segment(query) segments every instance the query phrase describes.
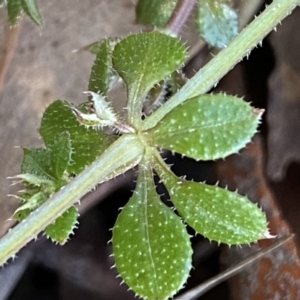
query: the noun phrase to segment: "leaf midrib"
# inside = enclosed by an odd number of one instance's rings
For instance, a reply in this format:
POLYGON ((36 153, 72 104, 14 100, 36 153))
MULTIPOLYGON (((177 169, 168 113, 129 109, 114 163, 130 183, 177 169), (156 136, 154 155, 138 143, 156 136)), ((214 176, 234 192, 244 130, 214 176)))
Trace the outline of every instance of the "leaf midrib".
MULTIPOLYGON (((180 129, 176 129, 172 132, 171 130, 167 131, 168 135, 171 136, 184 133, 192 133, 196 131, 209 129, 221 127, 221 126, 232 125, 244 122, 249 120, 251 119, 249 116, 243 119, 238 119, 234 121, 230 121, 218 123, 210 125, 198 126, 191 127, 187 127, 180 129)), ((157 132, 161 133, 163 132, 158 129, 157 132)), ((167 125, 166 128, 168 128, 167 125)), ((164 139, 166 138, 164 137, 163 137, 164 139)))
POLYGON ((151 263, 151 264, 153 271, 153 281, 155 284, 155 294, 158 294, 159 291, 158 290, 157 278, 156 267, 153 258, 152 253, 152 249, 150 241, 149 233, 148 216, 148 191, 147 187, 148 187, 146 178, 144 178, 144 195, 142 204, 144 205, 144 226, 146 237, 146 241, 148 245, 148 252, 151 263))

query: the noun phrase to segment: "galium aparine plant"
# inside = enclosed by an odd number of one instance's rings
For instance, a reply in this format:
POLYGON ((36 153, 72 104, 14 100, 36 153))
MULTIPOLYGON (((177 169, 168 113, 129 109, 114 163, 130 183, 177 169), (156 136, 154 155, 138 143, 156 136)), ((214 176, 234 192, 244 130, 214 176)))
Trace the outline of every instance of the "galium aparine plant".
MULTIPOLYGON (((126 147, 134 149, 138 154, 134 164, 139 164, 137 184, 130 200, 120 212, 113 230, 112 241, 115 265, 126 284, 138 295, 146 299, 166 299, 174 295, 185 284, 192 266, 191 262, 192 250, 186 224, 190 226, 197 232, 211 240, 232 245, 248 244, 263 238, 271 237, 268 231, 266 217, 258 206, 239 194, 214 186, 185 180, 176 176, 165 162, 160 153, 161 150, 169 150, 197 160, 214 160, 236 153, 248 143, 257 130, 262 111, 252 107, 242 99, 224 94, 206 94, 187 99, 160 119, 155 120, 155 112, 149 118, 143 114, 143 108, 146 103, 155 105, 164 94, 166 86, 175 94, 185 81, 178 70, 186 58, 186 47, 177 39, 155 30, 151 32, 131 35, 116 42, 108 39, 94 45, 90 49, 96 56, 89 83, 88 100, 77 107, 61 100, 57 100, 48 107, 44 113, 39 131, 45 143, 45 148, 33 149, 24 149, 24 158, 21 169, 22 173, 14 177, 25 185, 26 189, 21 196, 21 204, 14 215, 17 220, 22 221, 33 211, 40 207, 51 195, 61 190, 75 176, 84 170, 115 143, 125 141, 126 147), (109 92, 116 83, 121 81, 126 85, 128 98, 126 118, 113 111, 109 92), (177 214, 163 203, 157 193, 153 179, 153 171, 158 175, 162 183, 166 187, 177 214), (102 129, 111 127, 116 134, 110 136, 102 129)), ((45 228, 45 234, 55 242, 65 244, 77 223, 78 213, 74 204, 51 224, 45 228)), ((116 171, 115 175, 122 174, 123 170, 116 171)))

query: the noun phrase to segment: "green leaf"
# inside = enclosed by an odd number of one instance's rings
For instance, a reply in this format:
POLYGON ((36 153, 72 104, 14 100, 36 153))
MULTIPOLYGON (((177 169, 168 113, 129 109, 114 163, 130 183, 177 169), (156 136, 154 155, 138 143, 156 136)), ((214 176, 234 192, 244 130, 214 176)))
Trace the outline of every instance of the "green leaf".
POLYGON ((102 132, 99 132, 85 127, 78 122, 68 103, 64 101, 57 100, 48 107, 44 113, 40 130, 40 133, 47 147, 51 147, 62 133, 69 132, 71 143, 73 151, 72 156, 72 164, 68 165, 67 171, 76 174, 80 173, 85 167, 93 162, 97 157, 101 155, 106 148, 113 142, 114 138, 106 135, 102 132))
POLYGON ((21 0, 21 4, 24 11, 37 25, 41 26, 43 25, 43 21, 35 0, 21 0))
POLYGON ((48 237, 54 242, 58 242, 61 246, 67 242, 70 235, 73 231, 76 226, 77 220, 79 216, 77 208, 73 206, 73 207, 70 208, 65 212, 51 224, 46 227, 45 232, 48 237))
POLYGON ((101 49, 103 43, 108 41, 110 46, 111 51, 119 41, 120 42, 121 39, 119 38, 106 38, 108 39, 103 39, 99 41, 95 42, 83 47, 83 48, 77 50, 84 50, 88 51, 93 54, 97 55, 98 53, 101 49))
POLYGON ((136 22, 142 24, 151 25, 159 27, 164 27, 167 23, 176 7, 177 0, 139 0, 139 1, 136 7, 136 22))
POLYGON ((51 145, 51 173, 55 179, 60 179, 63 177, 64 173, 67 169, 71 161, 71 152, 72 154, 71 143, 70 138, 68 133, 65 133, 59 137, 56 141, 55 144, 51 145))
POLYGON ((148 131, 148 141, 151 146, 167 149, 198 160, 211 160, 225 157, 229 155, 237 152, 247 144, 255 133, 259 122, 262 111, 254 109, 246 102, 239 98, 222 94, 198 96, 188 100, 181 104, 168 114, 153 128, 148 131))
POLYGON ((31 186, 40 187, 44 185, 45 186, 49 186, 53 185, 53 181, 49 179, 32 174, 28 174, 24 173, 26 174, 21 174, 11 177, 11 179, 20 179, 23 183, 31 186))
POLYGON ((21 0, 8 0, 7 3, 7 8, 9 20, 10 25, 14 26, 17 25, 18 22, 22 13, 22 9, 21 0))
POLYGON ((89 91, 106 95, 109 89, 109 84, 111 65, 112 64, 111 59, 111 48, 109 40, 104 40, 99 47, 97 51, 96 59, 92 68, 90 77, 89 82, 89 88, 88 86, 89 91))
POLYGON ((31 212, 37 208, 48 199, 48 195, 42 192, 38 192, 33 195, 28 199, 24 199, 23 204, 16 210, 14 214, 14 218, 20 221, 26 218, 30 213, 31 212))
POLYGON ((231 245, 236 244, 247 244, 266 237, 268 232, 267 225, 267 221, 265 216, 259 208, 245 197, 243 197, 238 194, 215 186, 211 186, 201 183, 185 181, 178 181, 176 185, 169 188, 171 198, 176 208, 187 223, 197 231, 209 239, 224 243, 231 245))
MULTIPOLYGON (((23 174, 28 174, 35 175, 43 179, 49 179, 53 181, 61 179, 70 162, 71 156, 71 147, 69 138, 65 136, 60 136, 58 140, 56 140, 54 144, 50 145, 48 149, 24 149, 24 157, 22 165, 21 170, 23 174)), ((32 184, 31 182, 28 183, 32 184)))
POLYGON ((101 48, 103 41, 106 41, 106 39, 104 40, 100 40, 102 41, 95 42, 86 46, 81 49, 78 50, 86 50, 93 54, 97 55, 99 51, 101 48))
POLYGON ((113 66, 126 83, 128 91, 128 108, 129 120, 133 125, 141 116, 141 112, 142 104, 147 92, 157 83, 175 70, 184 62, 186 55, 186 47, 177 39, 156 31, 152 31, 154 32, 137 34, 129 36, 116 45, 113 52, 113 66))
POLYGON ((208 44, 214 47, 221 48, 226 47, 229 43, 238 33, 238 16, 236 12, 227 4, 229 0, 221 0, 217 1, 213 0, 200 0, 198 7, 197 25, 200 34, 208 44))
POLYGON ((123 279, 131 289, 140 296, 146 299, 167 299, 176 293, 183 285, 186 281, 191 267, 191 259, 192 251, 188 235, 185 227, 179 217, 161 202, 156 192, 155 187, 153 182, 152 171, 146 170, 141 166, 136 189, 132 197, 119 215, 113 230, 113 236, 112 240, 116 266, 123 279))
POLYGON ((239 194, 221 188, 216 186, 210 186, 203 183, 198 183, 179 179, 172 173, 160 158, 159 166, 157 163, 155 168, 169 192, 170 197, 172 201, 179 213, 187 223, 199 233, 211 240, 224 243, 231 245, 247 244, 261 239, 270 237, 268 230, 266 217, 258 206, 239 194))
POLYGON ((24 156, 23 161, 21 167, 21 172, 24 174, 32 174, 42 178, 51 180, 55 180, 51 173, 51 150, 47 149, 43 149, 39 148, 40 149, 24 149, 24 156))

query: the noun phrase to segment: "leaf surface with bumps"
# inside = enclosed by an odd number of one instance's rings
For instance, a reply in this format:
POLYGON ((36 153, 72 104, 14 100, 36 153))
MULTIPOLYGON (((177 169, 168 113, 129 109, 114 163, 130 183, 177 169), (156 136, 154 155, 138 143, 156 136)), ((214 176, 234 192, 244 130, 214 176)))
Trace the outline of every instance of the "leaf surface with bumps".
POLYGON ((59 217, 51 224, 46 227, 45 232, 48 237, 53 241, 58 243, 62 245, 66 243, 76 224, 79 216, 77 208, 74 206, 72 206, 59 217))
POLYGON ((148 168, 146 171, 141 165, 136 189, 132 197, 119 215, 114 228, 112 241, 116 266, 125 282, 140 296, 147 299, 166 299, 176 293, 184 284, 191 268, 191 260, 192 250, 190 245, 189 236, 184 225, 178 216, 169 208, 161 202, 156 192, 154 184, 152 171, 148 168))
POLYGON ((199 33, 210 46, 216 47, 221 49, 227 46, 232 39, 238 34, 238 16, 234 9, 228 4, 229 0, 199 0, 198 10, 197 23, 199 33))
POLYGON ((77 174, 81 172, 85 167, 93 162, 97 157, 101 155, 106 148, 114 141, 114 138, 107 135, 100 131, 99 132, 92 129, 89 129, 79 123, 68 103, 60 100, 57 100, 50 105, 46 110, 43 116, 40 132, 41 136, 42 136, 47 147, 51 147, 58 137, 62 134, 68 132, 71 141, 72 149, 72 162, 68 167, 67 171, 77 174))
POLYGON ((24 156, 21 168, 21 172, 24 174, 32 174, 45 179, 53 180, 56 179, 52 176, 51 167, 51 150, 49 149, 43 149, 39 148, 41 149, 24 149, 24 156))
POLYGON ((262 111, 254 109, 246 102, 239 98, 222 94, 198 96, 188 100, 181 104, 168 114, 153 128, 148 131, 150 144, 157 147, 167 149, 198 160, 211 160, 225 157, 240 150, 249 142, 256 131, 262 111))
POLYGON ((113 53, 113 66, 126 83, 128 92, 128 113, 129 119, 132 124, 141 117, 141 110, 144 98, 149 90, 157 83, 175 70, 184 62, 186 55, 186 49, 182 42, 177 39, 156 31, 148 33, 144 33, 132 35, 124 39, 115 46, 113 53))
POLYGON ((70 138, 69 134, 66 132, 59 136, 58 139, 54 142, 56 143, 52 144, 50 149, 51 151, 51 157, 50 161, 51 165, 51 174, 54 178, 59 179, 63 178, 64 173, 68 168, 68 167, 71 162, 71 155, 72 151, 70 138))
POLYGON ((148 25, 151 25, 159 27, 164 27, 167 23, 176 7, 177 0, 139 0, 136 9, 136 19, 137 23, 148 25))
MULTIPOLYGON (((34 175, 38 178, 47 179, 54 181, 61 180, 70 163, 71 159, 71 146, 69 136, 65 134, 58 137, 54 144, 49 145, 48 149, 24 149, 24 158, 22 163, 21 170, 23 174, 27 174, 27 177, 23 176, 22 179, 26 181, 28 175, 34 175)), ((34 180, 34 176, 31 176, 31 179, 34 180)), ((35 181, 38 183, 38 180, 35 181)))
POLYGON ((155 169, 169 192, 171 200, 179 213, 187 223, 199 233, 211 240, 232 245, 247 244, 261 239, 270 237, 267 225, 266 217, 259 207, 248 199, 238 194, 219 187, 209 185, 180 179, 170 171, 165 163, 159 158, 155 166, 155 169))
POLYGON ((97 50, 96 57, 94 64, 92 68, 90 77, 89 82, 89 88, 88 86, 89 91, 106 95, 107 92, 109 88, 109 83, 111 63, 111 48, 109 40, 104 40, 99 46, 97 50))

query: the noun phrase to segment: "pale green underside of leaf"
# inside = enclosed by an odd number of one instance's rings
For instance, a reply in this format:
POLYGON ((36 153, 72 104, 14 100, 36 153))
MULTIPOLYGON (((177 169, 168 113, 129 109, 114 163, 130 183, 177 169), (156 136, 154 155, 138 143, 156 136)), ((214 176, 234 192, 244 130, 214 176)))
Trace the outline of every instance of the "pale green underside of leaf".
POLYGON ((37 5, 35 0, 21 0, 22 2, 22 7, 24 11, 37 25, 41 26, 43 25, 43 21, 37 5))
POLYGON ((176 6, 177 0, 139 0, 139 1, 136 7, 136 22, 141 24, 157 26, 158 27, 164 27, 167 23, 171 16, 176 6))
POLYGON ((73 206, 73 207, 70 208, 65 212, 51 224, 46 227, 45 232, 48 237, 54 242, 56 242, 62 245, 66 243, 71 233, 73 233, 74 228, 76 227, 77 219, 79 216, 77 208, 73 206))
POLYGON ((71 147, 70 140, 68 136, 59 136, 55 143, 51 145, 46 149, 24 149, 24 158, 22 163, 21 170, 23 174, 32 174, 37 176, 41 178, 49 179, 54 181, 62 178, 70 162, 71 158, 71 147))
POLYGON ((140 172, 136 189, 131 199, 119 215, 113 230, 113 237, 112 239, 116 266, 123 279, 132 290, 143 298, 152 300, 157 299, 167 299, 176 293, 183 285, 186 281, 191 267, 191 258, 192 252, 188 235, 185 227, 179 217, 161 202, 156 192, 153 181, 152 171, 146 171, 142 169, 140 172))
POLYGON ((238 16, 234 9, 233 9, 227 4, 229 0, 214 1, 216 0, 200 0, 198 7, 197 23, 198 29, 200 34, 207 43, 211 46, 216 47, 220 49, 226 47, 229 43, 238 33, 238 16))
POLYGON ((8 0, 7 3, 7 9, 9 20, 10 25, 15 26, 18 22, 22 13, 22 0, 8 0))
POLYGON ((92 68, 90 77, 89 82, 89 88, 88 86, 89 91, 93 91, 93 92, 102 94, 106 94, 109 88, 109 80, 111 64, 111 48, 109 40, 104 40, 99 46, 97 50, 96 58, 94 64, 92 68))
POLYGON ((53 185, 53 181, 49 179, 33 174, 25 173, 23 173, 13 177, 15 178, 13 179, 19 179, 23 182, 28 183, 28 185, 35 186, 35 187, 48 186, 46 185, 50 186, 53 185))
MULTIPOLYGON (((232 245, 247 244, 266 237, 268 232, 266 217, 256 204, 254 204, 245 197, 238 194, 219 187, 207 185, 207 184, 188 181, 179 179, 169 171, 162 171, 162 167, 157 167, 158 173, 169 192, 170 197, 172 201, 179 213, 187 223, 199 233, 211 240, 232 245)), ((163 168, 167 168, 166 164, 163 168)))
POLYGON ((142 103, 146 94, 153 86, 155 84, 162 80, 169 74, 176 70, 184 61, 186 56, 186 47, 177 39, 156 31, 148 33, 144 33, 132 35, 124 39, 115 46, 113 53, 113 66, 126 83, 128 91, 128 108, 129 120, 131 114, 138 116, 141 111, 142 103), (134 111, 138 109, 138 113, 134 111))
POLYGON ((198 160, 211 160, 225 157, 233 153, 236 153, 248 143, 256 132, 261 112, 254 110, 248 103, 237 97, 220 94, 198 96, 186 101, 164 117, 153 129, 149 130, 149 141, 152 146, 167 149, 198 160))
POLYGON ((78 174, 88 165, 92 163, 97 157, 101 155, 106 148, 112 143, 114 139, 106 135, 102 132, 86 128, 78 122, 67 102, 59 100, 57 100, 48 107, 44 113, 40 130, 40 133, 47 147, 51 147, 61 134, 68 132, 70 136, 72 151, 72 162, 67 169, 68 172, 78 174))
POLYGON ((24 149, 24 156, 21 168, 21 172, 24 173, 33 174, 46 179, 55 180, 53 173, 54 169, 53 171, 51 164, 51 150, 49 149, 24 149))

